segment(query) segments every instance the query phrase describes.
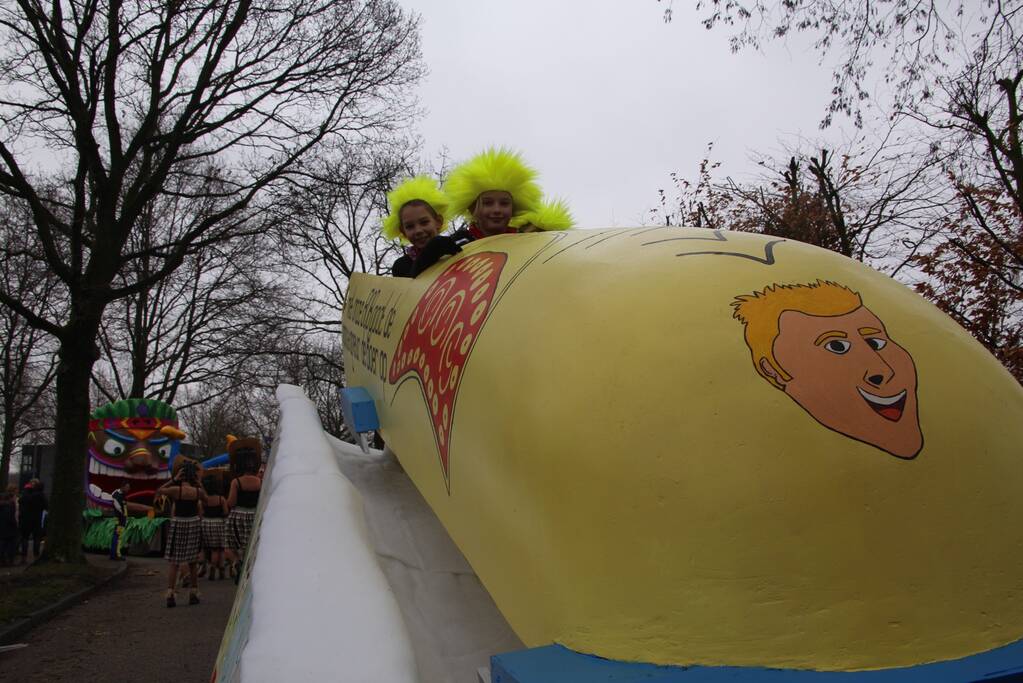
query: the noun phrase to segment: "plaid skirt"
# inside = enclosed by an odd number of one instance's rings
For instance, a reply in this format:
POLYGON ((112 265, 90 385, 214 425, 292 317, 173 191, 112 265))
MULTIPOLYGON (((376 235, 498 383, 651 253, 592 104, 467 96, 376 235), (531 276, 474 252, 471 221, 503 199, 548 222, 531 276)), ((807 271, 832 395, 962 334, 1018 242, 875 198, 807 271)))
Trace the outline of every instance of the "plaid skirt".
POLYGON ((231 510, 228 519, 226 527, 227 543, 227 547, 233 550, 242 552, 246 551, 253 525, 256 510, 244 508, 236 508, 231 510))
POLYGON ((180 518, 175 517, 170 519, 170 525, 165 552, 165 557, 169 562, 178 564, 198 562, 201 555, 201 522, 198 517, 180 518))
POLYGON ((202 546, 207 549, 212 550, 219 550, 225 547, 225 520, 222 518, 203 518, 201 523, 202 541, 202 546))

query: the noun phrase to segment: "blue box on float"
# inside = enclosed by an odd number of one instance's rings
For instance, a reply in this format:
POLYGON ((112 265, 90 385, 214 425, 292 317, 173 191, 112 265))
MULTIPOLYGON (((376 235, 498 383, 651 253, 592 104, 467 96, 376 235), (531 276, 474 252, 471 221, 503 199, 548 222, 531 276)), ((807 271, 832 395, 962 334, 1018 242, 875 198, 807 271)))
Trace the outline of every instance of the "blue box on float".
POLYGON ((347 387, 341 389, 341 397, 343 416, 346 424, 353 433, 362 433, 379 429, 379 421, 374 402, 367 390, 363 387, 347 387))

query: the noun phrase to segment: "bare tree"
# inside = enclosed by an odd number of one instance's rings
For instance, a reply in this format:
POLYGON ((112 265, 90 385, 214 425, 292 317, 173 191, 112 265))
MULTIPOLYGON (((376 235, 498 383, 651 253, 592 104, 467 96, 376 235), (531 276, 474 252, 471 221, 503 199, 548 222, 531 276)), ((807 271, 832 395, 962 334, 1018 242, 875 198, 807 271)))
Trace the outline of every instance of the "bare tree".
MULTIPOLYGON (((98 337, 103 359, 93 370, 94 382, 107 402, 128 396, 156 398, 183 408, 189 405, 177 402, 182 388, 194 383, 207 388, 199 400, 210 400, 240 387, 248 378, 239 370, 248 356, 260 353, 267 337, 281 334, 276 322, 284 305, 286 275, 275 242, 266 234, 257 234, 248 239, 218 244, 186 257, 179 269, 150 288, 127 297, 106 312, 98 337)), ((174 223, 181 209, 175 204, 145 213, 136 237, 150 242, 161 224, 174 223)), ((144 272, 121 276, 122 281, 147 276, 144 272)), ((145 260, 134 265, 144 270, 150 265, 145 260)))
MULTIPOLYGON (((6 487, 13 453, 18 443, 30 435, 52 430, 50 402, 46 400, 52 390, 56 367, 56 348, 47 334, 29 324, 11 308, 0 304, 0 415, 2 419, 0 438, 0 488, 6 487)), ((24 203, 0 196, 0 240, 7 245, 8 255, 0 261, 0 282, 22 300, 32 302, 34 306, 59 311, 61 297, 57 279, 41 263, 41 256, 30 251, 26 233, 31 224, 31 217, 24 203)))
MULTIPOLYGON (((765 172, 750 180, 739 181, 731 177, 716 180, 712 174, 720 165, 710 160, 711 145, 706 158, 701 162, 696 180, 673 174, 676 191, 673 196, 661 190, 661 212, 667 212, 667 223, 676 215, 687 224, 769 234, 813 244, 870 264, 896 276, 936 233, 935 212, 948 200, 935 178, 941 166, 933 155, 917 153, 917 147, 910 142, 896 140, 892 129, 878 144, 860 135, 839 152, 822 145, 809 152, 802 148, 788 149, 781 159, 759 154, 756 161, 765 172)), ((814 143, 800 143, 808 148, 814 143)))
MULTIPOLYGON (((708 29, 724 26, 732 32, 729 38, 733 51, 758 48, 766 41, 784 39, 799 32, 813 37, 815 48, 834 62, 832 96, 822 126, 830 126, 836 113, 850 116, 858 127, 864 123, 864 105, 876 99, 877 85, 884 85, 884 96, 892 98, 887 107, 891 112, 913 107, 934 97, 936 84, 943 79, 957 80, 958 70, 975 59, 977 45, 996 43, 1019 50, 1018 5, 997 0, 953 0, 926 2, 915 0, 809 0, 797 2, 782 0, 699 0, 695 6, 701 22, 708 29)), ((673 15, 670 1, 664 19, 671 22, 673 15)))
POLYGON ((928 277, 916 285, 918 289, 969 331, 1023 384, 1023 263, 1019 260, 1023 251, 1023 235, 1019 210, 998 185, 985 188, 971 187, 962 189, 958 213, 950 214, 944 232, 945 240, 917 257, 917 263, 928 277))
POLYGON ((282 0, 175 1, 167 3, 85 0, 14 0, 0 5, 0 193, 25 200, 31 208, 38 250, 67 290, 68 314, 54 317, 6 288, 0 291, 0 301, 58 340, 60 360, 57 373, 57 461, 46 558, 59 561, 82 561, 80 518, 91 370, 100 353, 95 342, 109 303, 147 290, 177 269, 189 255, 224 241, 252 236, 266 191, 287 178, 308 154, 324 141, 343 136, 353 143, 406 123, 411 86, 422 75, 416 18, 407 16, 392 0, 286 2, 282 0), (160 242, 133 248, 131 239, 149 203, 165 194, 205 205, 184 222, 167 230, 160 242), (37 172, 35 149, 49 149, 51 173, 37 172), (117 278, 137 271, 149 274, 127 282, 117 278), (152 260, 147 270, 130 267, 142 259, 152 260))
POLYGON ((397 252, 396 246, 382 237, 380 230, 382 217, 387 211, 386 194, 400 177, 411 174, 417 145, 412 140, 396 139, 357 149, 347 145, 324 151, 304 167, 305 176, 279 196, 275 204, 278 216, 276 227, 282 243, 288 245, 287 258, 296 273, 295 286, 296 313, 288 323, 298 325, 312 336, 340 334, 340 318, 351 275, 356 272, 385 273, 397 252))
POLYGON ((184 409, 180 413, 188 434, 188 440, 196 445, 204 458, 214 457, 226 451, 228 434, 240 437, 258 433, 256 425, 252 421, 246 405, 247 399, 244 395, 223 395, 211 400, 199 400, 199 397, 191 396, 191 406, 184 409))

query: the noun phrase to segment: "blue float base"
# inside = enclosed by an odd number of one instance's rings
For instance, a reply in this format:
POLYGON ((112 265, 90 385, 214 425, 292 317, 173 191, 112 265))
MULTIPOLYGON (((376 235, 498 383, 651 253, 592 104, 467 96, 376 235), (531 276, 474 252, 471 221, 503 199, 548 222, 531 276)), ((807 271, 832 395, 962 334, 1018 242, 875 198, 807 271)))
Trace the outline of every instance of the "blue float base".
POLYGON ((961 659, 893 669, 853 672, 826 672, 745 667, 679 667, 615 661, 578 653, 559 645, 551 645, 493 656, 491 660, 491 682, 496 683, 718 683, 724 682, 777 683, 793 681, 797 683, 955 683, 1023 681, 1023 640, 1006 646, 961 659))

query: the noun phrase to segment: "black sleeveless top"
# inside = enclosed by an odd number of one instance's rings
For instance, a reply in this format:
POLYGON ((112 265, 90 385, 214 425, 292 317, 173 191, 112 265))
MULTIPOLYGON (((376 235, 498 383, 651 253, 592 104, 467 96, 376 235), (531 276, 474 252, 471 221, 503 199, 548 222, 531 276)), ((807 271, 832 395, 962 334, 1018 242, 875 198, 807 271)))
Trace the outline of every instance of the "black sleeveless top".
POLYGON ((183 518, 194 517, 198 515, 198 499, 179 499, 175 502, 174 513, 175 517, 183 518))
POLYGON ((236 503, 236 507, 254 509, 257 507, 260 491, 260 490, 247 491, 241 488, 239 483, 237 494, 236 503))
POLYGON ((211 519, 222 518, 224 517, 223 502, 221 498, 221 502, 216 505, 207 504, 204 509, 204 516, 211 519))

